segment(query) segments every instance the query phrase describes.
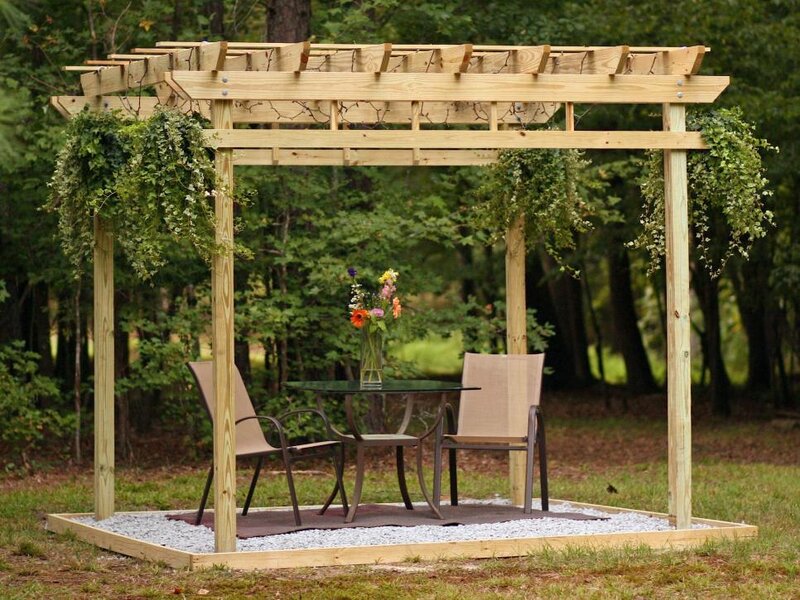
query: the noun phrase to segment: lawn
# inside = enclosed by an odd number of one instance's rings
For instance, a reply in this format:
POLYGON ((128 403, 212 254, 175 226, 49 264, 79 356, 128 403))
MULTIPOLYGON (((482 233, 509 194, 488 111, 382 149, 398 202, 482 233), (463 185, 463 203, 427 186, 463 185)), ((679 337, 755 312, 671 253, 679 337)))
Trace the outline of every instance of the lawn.
MULTIPOLYGON (((49 467, 26 477, 8 476, 0 480, 0 598, 172 598, 179 597, 234 598, 256 597, 281 598, 660 598, 664 597, 743 598, 798 598, 800 589, 800 429, 779 428, 768 422, 732 422, 695 425, 694 511, 697 516, 759 525, 759 539, 709 544, 698 551, 656 552, 643 548, 596 552, 581 550, 536 553, 520 559, 451 561, 241 573, 221 570, 187 572, 140 562, 99 550, 68 536, 57 536, 43 531, 44 513, 92 511, 92 477, 81 469, 49 467)), ((657 418, 563 416, 555 415, 548 429, 554 497, 665 512, 667 489, 665 423, 657 418)), ((117 506, 121 510, 188 508, 196 504, 205 474, 205 464, 173 464, 145 469, 118 468, 117 506)), ((462 464, 463 495, 484 498, 506 493, 503 459, 471 455, 462 464)), ((328 487, 328 476, 321 464, 298 475, 301 501, 312 503, 320 500, 320 486, 328 487)), ((364 501, 397 501, 394 479, 371 477, 365 486, 364 501)), ((259 487, 256 503, 289 503, 282 478, 268 477, 259 487)), ((240 471, 240 494, 250 473, 240 471)))

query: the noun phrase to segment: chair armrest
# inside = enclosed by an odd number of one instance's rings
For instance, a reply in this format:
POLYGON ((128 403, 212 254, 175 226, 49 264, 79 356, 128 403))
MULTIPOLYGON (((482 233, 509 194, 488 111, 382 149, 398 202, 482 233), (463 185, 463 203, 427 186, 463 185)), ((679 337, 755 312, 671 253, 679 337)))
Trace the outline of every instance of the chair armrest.
POLYGON ((334 435, 329 420, 323 411, 311 408, 305 408, 301 409, 297 409, 289 411, 276 418, 281 423, 288 417, 301 414, 312 414, 318 416, 322 421, 325 427, 326 434, 330 437, 334 437, 334 435))
POLYGON ((453 434, 455 433, 455 412, 451 404, 447 402, 441 404, 437 413, 437 417, 428 430, 420 436, 420 440, 424 439, 435 433, 445 418, 448 426, 448 433, 453 434))

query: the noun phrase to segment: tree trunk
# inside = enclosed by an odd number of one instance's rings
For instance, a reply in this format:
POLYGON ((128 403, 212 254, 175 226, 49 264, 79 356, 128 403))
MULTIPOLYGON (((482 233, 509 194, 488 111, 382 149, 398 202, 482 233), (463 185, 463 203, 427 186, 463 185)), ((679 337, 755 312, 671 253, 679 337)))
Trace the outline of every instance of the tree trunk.
POLYGON ((206 0, 205 7, 206 15, 209 20, 209 30, 212 36, 224 38, 224 0, 206 0))
POLYGON ((268 0, 265 33, 265 41, 272 42, 299 42, 310 38, 311 0, 268 0))
POLYGON ((541 256, 542 265, 547 278, 547 288, 555 311, 557 331, 556 335, 562 338, 570 366, 569 379, 570 387, 583 387, 591 384, 595 381, 590 368, 588 354, 588 345, 583 312, 581 282, 573 277, 563 275, 554 259, 542 251, 541 256))
POLYGON ((617 247, 608 252, 608 266, 611 310, 614 333, 614 344, 623 355, 626 371, 628 389, 635 394, 651 393, 657 389, 639 329, 631 278, 629 257, 626 249, 617 247))
MULTIPOLYGON (((122 394, 115 394, 116 430, 115 440, 117 453, 123 461, 131 462, 133 457, 129 403, 129 391, 122 394)), ((115 367, 115 382, 127 376, 130 359, 130 337, 129 332, 123 330, 121 323, 121 306, 123 302, 123 295, 117 290, 115 294, 114 321, 114 345, 115 367)))
POLYGON ((712 401, 712 409, 714 414, 718 416, 729 416, 731 412, 730 396, 730 382, 725 368, 721 345, 720 315, 719 302, 719 279, 712 279, 703 266, 699 266, 694 273, 695 290, 700 301, 700 306, 703 314, 706 357, 710 375, 709 391, 712 401))
POLYGON ((741 263, 732 278, 736 296, 737 305, 747 337, 748 351, 748 371, 747 388, 752 391, 763 391, 769 389, 771 381, 770 357, 773 352, 769 345, 766 298, 768 287, 769 266, 759 259, 759 253, 755 251, 750 261, 741 263))

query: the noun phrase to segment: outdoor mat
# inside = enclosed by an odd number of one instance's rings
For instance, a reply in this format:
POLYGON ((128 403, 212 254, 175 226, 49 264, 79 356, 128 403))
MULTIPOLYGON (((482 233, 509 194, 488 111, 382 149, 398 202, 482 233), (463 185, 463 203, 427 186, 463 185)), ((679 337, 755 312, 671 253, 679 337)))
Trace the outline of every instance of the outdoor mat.
MULTIPOLYGON (((241 539, 283 534, 312 529, 334 529, 360 527, 437 525, 444 526, 497 523, 515 520, 550 518, 581 520, 605 520, 605 518, 576 513, 533 510, 531 514, 525 514, 520 507, 496 505, 464 504, 457 506, 442 505, 441 510, 444 520, 439 520, 427 507, 421 506, 409 511, 402 506, 366 504, 360 506, 353 523, 344 523, 344 510, 340 507, 332 507, 323 515, 318 515, 316 510, 311 509, 301 510, 302 526, 295 526, 292 510, 250 512, 247 516, 237 515, 237 537, 241 539)), ((167 518, 194 524, 196 513, 167 514, 167 518)), ((213 529, 213 511, 206 511, 201 524, 213 529)))

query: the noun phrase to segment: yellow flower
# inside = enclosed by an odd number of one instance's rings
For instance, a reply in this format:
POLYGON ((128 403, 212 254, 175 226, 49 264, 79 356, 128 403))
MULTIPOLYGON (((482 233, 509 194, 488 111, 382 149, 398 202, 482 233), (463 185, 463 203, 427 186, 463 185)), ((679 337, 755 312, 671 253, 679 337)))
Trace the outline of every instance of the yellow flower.
POLYGON ((392 281, 392 282, 396 281, 400 274, 392 269, 387 269, 384 273, 379 279, 379 283, 384 284, 388 281, 392 281))

